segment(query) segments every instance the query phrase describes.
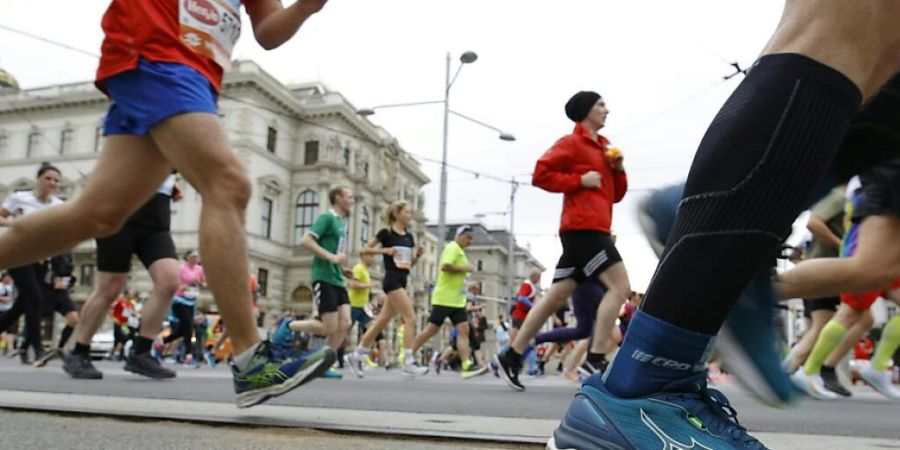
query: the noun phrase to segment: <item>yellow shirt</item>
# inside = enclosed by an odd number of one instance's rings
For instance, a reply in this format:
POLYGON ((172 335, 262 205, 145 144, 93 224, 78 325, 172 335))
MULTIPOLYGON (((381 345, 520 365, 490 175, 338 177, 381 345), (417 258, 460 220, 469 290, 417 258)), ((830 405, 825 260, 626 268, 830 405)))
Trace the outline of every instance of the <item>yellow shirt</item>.
MULTIPOLYGON (((432 305, 435 305, 454 308, 464 308, 466 305, 466 298, 464 290, 465 281, 468 274, 464 272, 446 272, 441 270, 439 274, 437 282, 432 294, 431 301, 432 305)), ((457 266, 461 266, 468 265, 468 260, 462 247, 453 240, 444 249, 439 263, 441 267, 446 264, 457 266)))
MULTIPOLYGON (((348 291, 349 300, 352 308, 364 308, 369 302, 370 288, 364 288, 360 289, 350 288, 348 291)), ((371 280, 370 274, 366 266, 360 262, 355 265, 352 270, 354 279, 361 284, 369 284, 371 280)))

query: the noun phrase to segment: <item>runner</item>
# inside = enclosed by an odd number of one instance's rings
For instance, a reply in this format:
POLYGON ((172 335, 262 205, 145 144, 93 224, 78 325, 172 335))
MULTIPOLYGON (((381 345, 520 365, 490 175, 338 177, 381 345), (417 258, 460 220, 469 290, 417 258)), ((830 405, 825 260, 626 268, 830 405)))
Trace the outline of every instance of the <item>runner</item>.
MULTIPOLYGON (((779 248, 792 223, 814 193, 815 185, 826 173, 863 100, 869 99, 900 67, 896 49, 900 47, 899 4, 838 1, 788 0, 782 19, 762 55, 711 124, 695 158, 665 253, 649 287, 642 309, 632 319, 626 339, 604 378, 592 376, 583 386, 547 447, 552 448, 601 448, 615 445, 624 449, 659 447, 703 447, 719 449, 766 448, 736 422, 736 413, 722 393, 707 388, 705 368, 714 339, 746 286, 779 248)), ((772 312, 771 297, 766 298, 765 284, 745 298, 761 313, 743 317, 745 328, 732 327, 733 341, 749 354, 762 343, 771 343, 772 332, 756 320, 772 312)), ((857 130, 884 143, 893 141, 898 128, 878 114, 857 130)), ((778 360, 774 365, 774 375, 754 357, 748 357, 748 371, 759 375, 759 384, 771 387, 770 380, 782 377, 778 360)), ((862 165, 873 163, 857 147, 850 152, 862 165)), ((900 257, 900 249, 882 249, 893 257, 900 257)))
POLYGON ((466 379, 485 373, 488 368, 478 365, 473 359, 467 310, 467 300, 464 290, 467 274, 474 272, 474 268, 469 263, 464 250, 474 239, 474 229, 466 224, 457 228, 454 241, 448 243, 443 250, 440 260, 440 272, 431 296, 432 308, 428 325, 416 338, 412 351, 416 351, 437 334, 447 318, 457 330, 456 346, 461 362, 461 376, 466 379))
MULTIPOLYGON (((537 345, 550 342, 564 345, 569 342, 592 338, 592 334, 595 328, 595 323, 600 304, 604 296, 604 292, 598 281, 588 279, 578 284, 572 295, 572 305, 575 316, 576 327, 561 327, 536 335, 534 339, 537 345)), ((570 379, 578 379, 574 368, 581 364, 579 358, 569 358, 570 364, 563 364, 563 375, 570 379)), ((601 372, 605 370, 607 366, 594 367, 587 364, 585 368, 588 375, 593 374, 592 370, 601 372)))
MULTIPOLYGON (((46 272, 41 263, 32 263, 45 255, 19 260, 26 265, 9 269, 8 273, 13 277, 17 291, 17 295, 12 305, 0 319, 0 330, 7 330, 17 323, 20 316, 25 315, 25 339, 19 347, 20 360, 24 364, 30 364, 28 357, 28 348, 33 347, 35 360, 41 360, 44 356, 41 337, 41 308, 45 301, 44 296, 45 290, 42 286, 42 275, 46 272)), ((0 235, 0 239, 7 238, 14 233, 15 226, 24 216, 64 202, 53 194, 59 184, 61 173, 59 169, 45 161, 38 170, 35 190, 14 192, 7 197, 0 208, 0 226, 9 227, 6 232, 0 235)), ((35 239, 44 239, 44 232, 35 234, 35 239)), ((35 226, 47 225, 42 221, 35 221, 35 226)))
MULTIPOLYGON (((233 369, 237 406, 248 407, 285 393, 310 380, 332 363, 334 352, 327 350, 277 359, 269 351, 269 342, 261 341, 252 314, 246 276, 248 272, 244 217, 252 189, 246 170, 231 148, 217 113, 216 101, 224 72, 230 65, 231 51, 240 33, 241 19, 238 0, 203 2, 113 0, 101 23, 105 34, 96 85, 114 101, 104 123, 105 144, 94 172, 80 195, 70 203, 16 221, 0 238, 0 268, 17 267, 67 249, 87 239, 114 234, 134 211, 152 195, 174 168, 198 191, 203 200, 200 223, 200 248, 206 259, 211 291, 229 327, 235 355, 233 369)), ((267 49, 278 47, 292 37, 304 22, 323 7, 327 0, 299 0, 284 8, 278 0, 246 0, 246 7, 257 43, 267 49)))
POLYGON ((416 264, 424 250, 423 246, 416 248, 414 239, 408 227, 413 218, 411 208, 406 201, 397 201, 387 207, 384 214, 384 222, 388 228, 381 229, 374 238, 367 243, 363 253, 382 254, 385 271, 382 287, 384 292, 388 297, 384 307, 373 323, 369 326, 358 345, 356 351, 347 355, 347 361, 350 367, 358 377, 362 377, 361 365, 375 339, 395 316, 400 315, 405 326, 403 336, 403 373, 408 376, 425 375, 428 371, 428 367, 419 366, 413 355, 413 345, 417 321, 412 302, 406 292, 407 280, 411 266, 416 264))
POLYGON ((44 354, 41 358, 36 358, 33 365, 38 368, 43 367, 51 360, 62 355, 63 350, 79 321, 79 315, 68 291, 75 285, 74 268, 74 256, 70 253, 62 253, 53 257, 38 266, 38 276, 41 281, 40 285, 43 292, 44 303, 42 307, 42 317, 46 322, 51 322, 54 311, 64 317, 65 325, 61 332, 57 346, 44 354))
POLYGON ((170 352, 174 352, 176 362, 183 363, 190 352, 193 359, 200 359, 202 355, 193 354, 192 344, 193 330, 193 318, 195 314, 197 302, 201 291, 207 287, 206 277, 204 268, 200 263, 200 254, 195 250, 188 250, 183 257, 184 261, 178 269, 178 287, 171 302, 171 315, 174 320, 170 320, 171 333, 163 339, 163 343, 168 346, 176 346, 174 351, 170 347, 170 352))
MULTIPOLYGON (((349 288, 348 292, 351 309, 351 316, 352 324, 358 324, 357 333, 357 340, 360 340, 364 332, 372 318, 366 308, 368 307, 370 302, 371 290, 379 287, 379 283, 371 281, 371 277, 369 269, 374 263, 374 255, 369 253, 361 253, 360 261, 352 268, 353 278, 348 281, 349 288)), ((371 361, 366 354, 366 364, 372 367, 371 361)))
POLYGON ((529 273, 528 278, 522 282, 516 295, 516 302, 511 313, 512 323, 509 332, 509 340, 514 341, 517 334, 529 312, 532 308, 536 300, 539 289, 541 275, 541 271, 537 269, 532 269, 529 273))
MULTIPOLYGON (((595 92, 581 91, 571 97, 565 107, 566 116, 576 124, 572 133, 560 139, 537 162, 532 180, 534 185, 547 191, 565 193, 560 228, 563 253, 559 260, 551 287, 544 299, 531 311, 509 349, 495 357, 505 381, 515 390, 522 391, 526 388, 518 380, 522 356, 529 342, 551 314, 564 305, 579 283, 586 279, 598 279, 606 289, 597 314, 594 336, 609 336, 618 312, 631 290, 627 272, 610 233, 614 203, 621 201, 627 189, 627 179, 621 153, 609 147, 609 141, 597 132, 604 126, 609 111, 602 97, 595 92)), ((602 366, 605 362, 601 342, 595 341, 588 353, 587 363, 594 367, 602 366)))
MULTIPOLYGON (((150 353, 153 342, 160 332, 162 324, 179 284, 179 265, 174 243, 170 234, 171 214, 171 202, 181 200, 181 193, 176 184, 175 174, 170 174, 153 195, 139 210, 132 214, 117 234, 96 240, 96 256, 98 273, 95 280, 95 288, 91 296, 82 308, 82 325, 78 330, 74 348, 65 360, 63 369, 75 379, 101 379, 103 374, 93 366, 90 357, 90 344, 96 332, 103 323, 106 313, 126 286, 131 268, 132 255, 136 255, 147 270, 153 282, 153 288, 141 311, 141 318, 137 336, 134 341, 132 352, 126 356, 125 370, 151 378, 161 379, 175 377, 176 373, 162 366, 150 353)), ((118 328, 127 326, 129 318, 123 314, 114 325, 118 328)))
POLYGON ((318 318, 294 321, 289 325, 292 331, 303 332, 326 337, 326 345, 336 351, 342 345, 351 325, 351 308, 345 283, 343 266, 347 263, 347 230, 346 223, 354 203, 353 193, 348 187, 338 186, 329 189, 329 199, 332 209, 320 215, 303 239, 300 244, 313 253, 312 274, 312 283, 318 318))
MULTIPOLYGON (((11 308, 15 298, 15 289, 11 275, 5 272, 0 275, 0 318, 11 308)), ((13 350, 15 339, 18 332, 18 319, 5 329, 0 329, 0 347, 5 355, 13 350)))

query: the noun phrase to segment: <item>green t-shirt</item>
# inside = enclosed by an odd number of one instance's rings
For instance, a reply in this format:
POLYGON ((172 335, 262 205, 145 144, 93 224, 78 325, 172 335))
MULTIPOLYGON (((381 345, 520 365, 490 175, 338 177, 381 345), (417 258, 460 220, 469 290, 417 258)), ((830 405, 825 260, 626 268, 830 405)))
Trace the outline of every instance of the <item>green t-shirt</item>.
MULTIPOLYGON (((439 274, 437 282, 432 294, 432 305, 442 306, 456 308, 463 308, 466 304, 466 298, 464 290, 464 286, 467 273, 463 272, 446 272, 441 270, 439 274)), ((443 250, 439 264, 441 267, 446 264, 457 266, 461 266, 468 265, 468 261, 463 249, 457 242, 453 241, 448 244, 443 250)))
MULTIPOLYGON (((351 288, 348 291, 348 295, 351 307, 359 308, 363 308, 368 304, 369 300, 370 288, 357 289, 351 288)), ((355 280, 362 284, 369 284, 371 280, 370 274, 368 268, 361 262, 355 265, 352 270, 355 280)))
MULTIPOLYGON (((347 240, 346 229, 343 219, 333 212, 330 211, 319 216, 308 232, 316 239, 319 246, 328 251, 335 254, 346 253, 347 240)), ((344 288, 345 284, 341 266, 324 259, 314 256, 312 264, 312 282, 318 281, 344 288)))

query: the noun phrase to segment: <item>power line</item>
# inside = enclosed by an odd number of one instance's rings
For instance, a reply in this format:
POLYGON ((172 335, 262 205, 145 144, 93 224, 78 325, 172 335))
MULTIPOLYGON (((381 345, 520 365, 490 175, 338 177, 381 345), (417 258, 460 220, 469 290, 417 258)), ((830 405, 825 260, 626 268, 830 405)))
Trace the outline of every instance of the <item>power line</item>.
POLYGON ((33 39, 41 41, 48 44, 75 52, 84 55, 99 59, 101 55, 83 50, 82 49, 65 44, 24 31, 0 24, 0 28, 8 31, 17 34, 33 39))

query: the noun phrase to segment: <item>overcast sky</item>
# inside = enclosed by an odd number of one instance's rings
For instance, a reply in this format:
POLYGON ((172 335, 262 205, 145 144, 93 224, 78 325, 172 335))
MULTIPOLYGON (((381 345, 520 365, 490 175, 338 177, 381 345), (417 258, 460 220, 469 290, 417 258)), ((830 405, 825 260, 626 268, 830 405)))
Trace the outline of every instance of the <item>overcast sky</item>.
MULTIPOLYGON (((636 203, 648 190, 683 179, 704 130, 740 78, 725 81, 734 60, 745 66, 751 64, 773 31, 781 13, 782 1, 705 0, 692 2, 577 0, 456 0, 331 0, 322 12, 310 20, 290 43, 268 53, 256 45, 245 16, 245 32, 233 56, 253 60, 284 83, 319 81, 344 94, 356 107, 442 99, 446 53, 452 53, 455 69, 460 52, 477 51, 478 61, 465 67, 451 91, 450 108, 516 135, 516 142, 500 141, 494 132, 451 116, 448 163, 492 175, 528 182, 536 159, 573 125, 562 112, 565 101, 577 90, 594 90, 603 95, 611 112, 602 133, 624 152, 631 190, 614 212, 614 229, 635 289, 645 289, 657 262, 641 237, 634 217, 636 203)), ((97 54, 101 40, 100 20, 109 0, 1 0, 0 23, 97 54)), ((23 88, 90 80, 96 68, 96 59, 0 29, 0 66, 15 75, 23 88)), ((530 246, 534 255, 552 270, 561 251, 556 234, 562 198, 527 185, 520 188, 516 200, 515 231, 521 244, 530 246)), ((371 120, 389 130, 411 154, 440 160, 442 115, 441 105, 380 110, 371 120)), ((451 170, 449 174, 448 219, 469 220, 477 213, 507 211, 510 185, 451 170)), ((437 221, 439 165, 421 159, 423 169, 433 182, 425 187, 428 217, 437 221)), ((508 227, 508 217, 497 215, 482 219, 489 227, 508 227)), ((545 286, 553 271, 545 275, 545 286)))

